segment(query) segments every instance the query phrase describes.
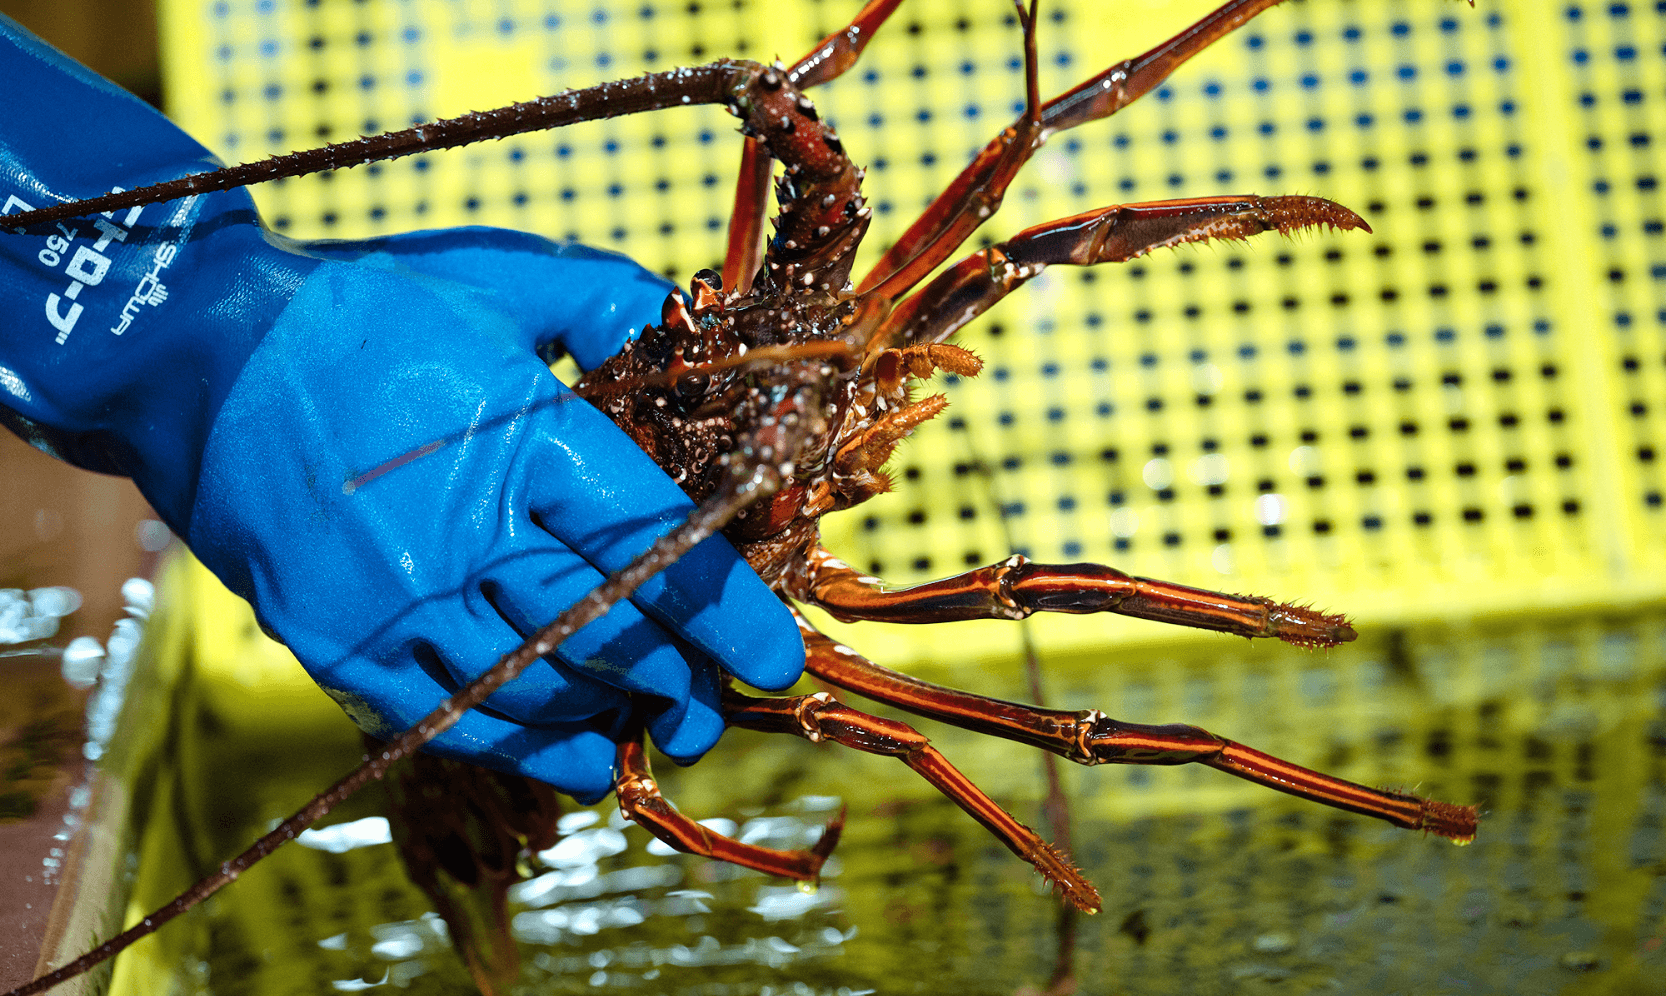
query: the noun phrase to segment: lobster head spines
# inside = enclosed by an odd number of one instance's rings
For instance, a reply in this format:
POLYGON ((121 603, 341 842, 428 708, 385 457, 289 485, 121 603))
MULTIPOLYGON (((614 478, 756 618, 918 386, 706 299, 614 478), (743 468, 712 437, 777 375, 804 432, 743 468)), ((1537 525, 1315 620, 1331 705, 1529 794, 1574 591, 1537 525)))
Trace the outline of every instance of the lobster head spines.
POLYGON ((726 103, 730 112, 742 120, 742 133, 761 142, 784 167, 775 188, 779 214, 770 220, 777 230, 766 249, 764 265, 754 286, 782 296, 807 292, 839 294, 847 284, 857 248, 871 220, 871 210, 859 191, 864 173, 851 162, 835 130, 821 119, 813 103, 793 82, 785 65, 756 65, 743 77, 738 77, 726 103))

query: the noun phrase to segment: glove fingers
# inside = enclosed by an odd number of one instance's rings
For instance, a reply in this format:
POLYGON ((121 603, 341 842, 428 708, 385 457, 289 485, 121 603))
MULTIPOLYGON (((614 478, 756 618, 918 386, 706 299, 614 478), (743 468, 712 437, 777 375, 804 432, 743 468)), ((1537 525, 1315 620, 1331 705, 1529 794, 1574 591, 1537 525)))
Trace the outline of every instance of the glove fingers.
MULTIPOLYGON (((589 805, 612 791, 615 742, 621 735, 629 714, 621 708, 580 720, 531 728, 479 710, 471 710, 424 748, 430 752, 501 771, 525 775, 545 782, 589 805)), ((404 654, 403 665, 390 667, 358 659, 332 670, 324 688, 366 733, 389 740, 417 723, 448 694, 447 688, 417 665, 412 655, 404 654)))
POLYGON ((786 607, 739 556, 722 536, 703 542, 639 590, 632 600, 657 617, 662 614, 679 625, 678 634, 719 661, 726 670, 745 683, 767 690, 783 690, 797 682, 805 661, 804 644, 786 607), (703 605, 689 606, 689 595, 704 591, 709 599, 703 605))
POLYGON ((691 764, 714 746, 726 728, 721 708, 721 693, 717 665, 702 658, 693 665, 690 694, 684 703, 668 707, 648 723, 648 731, 659 750, 680 764, 691 764))
POLYGON ((433 753, 541 780, 587 805, 598 802, 613 790, 615 752, 614 731, 603 728, 606 724, 567 723, 559 727, 525 727, 485 713, 471 710, 452 728, 428 746, 433 753), (482 752, 482 742, 490 746, 482 752))
MULTIPOLYGON (((693 505, 643 452, 633 446, 580 447, 572 441, 588 437, 618 435, 618 431, 604 416, 584 404, 555 406, 540 429, 549 436, 529 479, 537 482, 531 504, 538 524, 603 572, 617 571, 686 518, 693 505)), ((805 660, 802 641, 786 608, 722 537, 712 537, 638 589, 631 599, 642 611, 749 684, 766 689, 784 689, 796 681, 805 660)))
MULTIPOLYGON (((537 662, 486 701, 487 709, 519 722, 544 726, 582 720, 604 713, 657 710, 647 727, 661 751, 682 763, 690 763, 713 747, 724 730, 717 664, 698 651, 674 639, 626 601, 566 640, 552 655, 558 660, 537 662), (650 701, 632 700, 632 694, 651 697, 650 701)), ((470 626, 451 625, 418 648, 417 659, 435 670, 441 682, 462 684, 475 679, 558 613, 557 607, 576 602, 603 580, 598 573, 555 544, 500 561, 464 593, 470 626), (536 616, 528 604, 545 606, 536 616)))
MULTIPOLYGON (((554 652, 572 677, 591 680, 624 692, 643 694, 680 704, 688 699, 690 685, 690 662, 669 634, 626 601, 612 607, 606 614, 569 637, 554 652)), ((486 571, 469 601, 472 616, 480 618, 489 613, 519 641, 553 620, 561 611, 574 604, 606 579, 563 547, 545 538, 542 546, 499 561, 486 571)), ((528 530, 533 536, 544 537, 542 531, 528 530)))
MULTIPOLYGON (((536 660, 520 676, 491 695, 482 707, 521 723, 545 726, 588 719, 604 712, 627 712, 631 706, 626 692, 588 675, 575 672, 565 661, 536 660)), ((479 677, 522 643, 521 638, 500 619, 481 620, 472 616, 465 622, 453 617, 445 630, 428 629, 429 637, 411 649, 416 660, 436 682, 454 690, 479 677)))
POLYGON ((307 244, 313 254, 355 259, 382 252, 411 270, 484 290, 525 334, 524 345, 529 352, 554 344, 569 352, 583 369, 592 369, 615 353, 644 326, 659 319, 663 301, 673 285, 625 256, 575 244, 559 244, 524 232, 478 227, 398 234, 364 242, 307 244))

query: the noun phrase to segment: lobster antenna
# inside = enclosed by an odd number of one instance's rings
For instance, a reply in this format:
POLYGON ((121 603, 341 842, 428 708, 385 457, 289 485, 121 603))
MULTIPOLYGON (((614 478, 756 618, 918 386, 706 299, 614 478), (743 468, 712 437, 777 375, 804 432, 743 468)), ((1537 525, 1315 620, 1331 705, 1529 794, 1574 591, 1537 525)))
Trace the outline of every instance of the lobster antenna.
POLYGON ((19 228, 282 179, 409 156, 578 123, 691 104, 727 103, 761 67, 745 60, 721 60, 703 66, 679 69, 573 90, 373 136, 368 136, 187 176, 131 190, 110 193, 5 216, 5 226, 19 228))

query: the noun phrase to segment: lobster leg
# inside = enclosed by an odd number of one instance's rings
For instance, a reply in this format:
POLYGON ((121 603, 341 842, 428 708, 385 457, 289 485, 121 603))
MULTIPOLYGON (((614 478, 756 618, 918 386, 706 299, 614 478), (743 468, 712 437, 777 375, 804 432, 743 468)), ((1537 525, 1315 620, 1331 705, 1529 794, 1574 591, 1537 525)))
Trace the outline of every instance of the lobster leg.
POLYGON ((1428 831, 1465 844, 1475 837, 1477 818, 1476 807, 1445 803, 1396 792, 1375 789, 1300 767, 1195 727, 1180 724, 1150 725, 1119 722, 1094 709, 1077 712, 1037 708, 936 685, 881 667, 815 629, 801 614, 798 622, 806 644, 808 671, 826 682, 883 703, 962 728, 1031 745, 1084 765, 1107 763, 1158 765, 1201 763, 1273 789, 1325 805, 1381 819, 1399 827, 1428 831))
POLYGON ((813 848, 807 851, 787 851, 743 843, 713 831, 677 811, 662 796, 653 777, 641 736, 626 737, 618 746, 615 791, 623 816, 647 829, 662 842, 679 851, 715 859, 798 881, 817 882, 821 868, 836 845, 842 831, 844 816, 842 812, 831 821, 813 848))
POLYGON ((1110 612, 1249 637, 1275 637, 1299 646, 1327 647, 1354 640, 1355 633, 1343 617, 1256 596, 1230 595, 1127 574, 1105 565, 1083 564, 1064 566, 1034 564, 1021 555, 953 577, 897 590, 886 590, 878 580, 861 574, 820 547, 789 575, 790 596, 821 608, 843 621, 862 620, 904 623, 932 623, 973 619, 1023 619, 1038 611, 1080 614, 1110 612))
POLYGON ((727 233, 727 243, 722 275, 723 287, 731 298, 747 295, 764 256, 763 223, 768 207, 769 182, 773 160, 768 151, 759 140, 748 136, 744 141, 733 206, 727 233))
POLYGON ((802 89, 826 83, 841 75, 855 64, 863 50, 877 31, 900 4, 902 0, 870 0, 849 24, 821 41, 788 72, 788 79, 802 89))
MULTIPOLYGON (((990 142, 862 279, 859 291, 875 290, 895 300, 935 269, 999 208, 1008 185, 1025 162, 1055 133, 1113 114, 1159 85, 1182 64, 1262 12, 1284 0, 1231 0, 1171 39, 1139 56, 1114 64, 1092 78, 1036 109, 1033 100, 1019 120, 990 142)), ((1034 23, 1025 23, 1028 75, 1034 76, 1034 23)))
POLYGON ((1197 198, 1112 206, 1032 227, 1007 240, 966 257, 898 305, 876 335, 876 343, 905 345, 943 341, 1052 264, 1087 265, 1131 260, 1160 248, 1213 239, 1242 239, 1274 229, 1283 234, 1313 226, 1370 230, 1369 225, 1353 211, 1325 199, 1303 196, 1260 197, 1248 195, 1197 198))
POLYGON ((743 695, 730 687, 723 694, 726 724, 766 732, 794 734, 816 743, 826 739, 864 752, 897 757, 969 814, 1020 857, 1032 863, 1047 881, 1059 887, 1069 903, 1092 914, 1100 908, 1100 895, 1066 857, 997 804, 955 767, 919 732, 902 723, 865 714, 835 700, 826 692, 790 697, 760 698, 743 695))

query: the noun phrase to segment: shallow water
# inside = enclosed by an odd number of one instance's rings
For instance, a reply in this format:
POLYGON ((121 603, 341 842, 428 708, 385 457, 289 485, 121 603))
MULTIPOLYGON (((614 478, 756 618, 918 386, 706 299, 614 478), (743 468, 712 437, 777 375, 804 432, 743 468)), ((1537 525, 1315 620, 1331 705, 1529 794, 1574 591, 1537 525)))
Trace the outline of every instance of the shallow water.
MULTIPOLYGON (((668 854, 606 806, 565 817, 566 840, 534 862, 534 877, 514 891, 513 922, 524 960, 517 993, 1017 993, 1046 986, 1067 934, 1080 993, 1418 992, 1527 993, 1641 992, 1666 970, 1662 941, 1666 899, 1666 628, 1659 617, 1612 624, 1413 631, 1320 657, 1253 648, 1137 668, 1056 666, 1048 675, 1069 705, 1086 696, 1152 720, 1185 718, 1364 782, 1404 784, 1430 796, 1483 803, 1482 835, 1468 848, 1289 799, 1201 767, 1064 769, 1075 858, 1104 894, 1105 912, 1066 923, 1032 871, 894 760, 739 731, 693 769, 656 768, 666 795, 692 815, 732 821, 718 828, 781 846, 805 846, 840 803, 849 806, 849 826, 818 892, 699 858, 668 854)), ((289 846, 158 939, 155 971, 117 973, 115 992, 257 994, 383 991, 458 993, 471 985, 423 894, 405 881, 393 846, 374 843, 340 852, 289 846)), ((231 853, 358 758, 354 733, 326 713, 317 727, 258 742, 219 692, 199 698, 194 731, 178 736, 196 771, 151 808, 139 893, 183 886, 183 872, 231 853), (163 845, 162 826, 193 828, 163 845)), ((1025 821, 1056 837, 1037 811, 1044 775, 1034 752, 923 723, 944 751, 1025 821)), ((374 818, 380 801, 368 794, 332 819, 374 818)), ((959 680, 1005 690, 1018 676, 962 673, 959 680)))

